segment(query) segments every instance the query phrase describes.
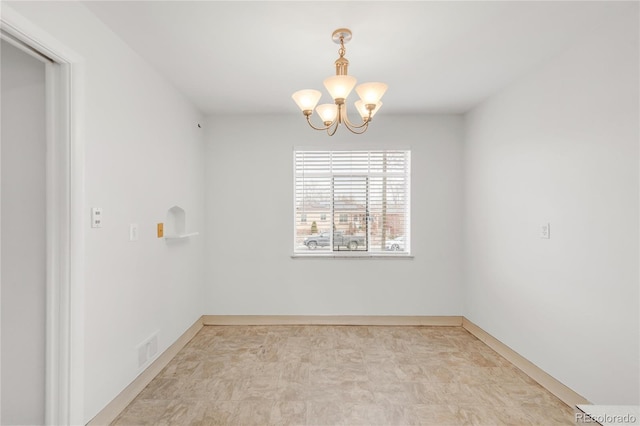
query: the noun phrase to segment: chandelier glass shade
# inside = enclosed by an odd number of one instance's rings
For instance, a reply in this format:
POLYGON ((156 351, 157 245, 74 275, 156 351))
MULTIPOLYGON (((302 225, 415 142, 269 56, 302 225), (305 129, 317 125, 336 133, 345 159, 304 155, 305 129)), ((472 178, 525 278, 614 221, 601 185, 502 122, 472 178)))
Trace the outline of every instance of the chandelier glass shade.
POLYGON ((356 87, 357 79, 347 74, 349 62, 344 56, 346 52, 344 44, 350 40, 352 36, 350 29, 341 28, 333 32, 332 39, 341 46, 338 51, 340 57, 335 61, 336 69, 336 75, 326 78, 323 83, 333 100, 333 104, 318 104, 322 95, 320 91, 312 89, 299 90, 291 96, 302 112, 310 126, 317 130, 326 130, 329 135, 333 136, 341 124, 353 133, 360 134, 366 131, 373 117, 382 105, 381 99, 387 89, 387 84, 378 82, 370 82, 361 84, 356 87), (352 123, 347 116, 346 99, 354 88, 361 99, 355 102, 355 106, 363 122, 356 124, 352 123), (310 121, 315 108, 324 126, 316 126, 310 121))

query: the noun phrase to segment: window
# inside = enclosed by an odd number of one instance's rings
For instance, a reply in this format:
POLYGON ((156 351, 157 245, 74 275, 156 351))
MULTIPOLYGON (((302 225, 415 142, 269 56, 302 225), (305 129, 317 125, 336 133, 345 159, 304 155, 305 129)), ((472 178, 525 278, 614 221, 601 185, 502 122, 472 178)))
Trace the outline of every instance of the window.
POLYGON ((409 227, 410 199, 410 151, 396 150, 354 151, 333 151, 295 150, 294 155, 295 181, 295 210, 294 253, 309 254, 334 254, 338 252, 359 252, 363 254, 408 254, 410 250, 409 227), (315 227, 303 222, 302 217, 315 221, 315 227))

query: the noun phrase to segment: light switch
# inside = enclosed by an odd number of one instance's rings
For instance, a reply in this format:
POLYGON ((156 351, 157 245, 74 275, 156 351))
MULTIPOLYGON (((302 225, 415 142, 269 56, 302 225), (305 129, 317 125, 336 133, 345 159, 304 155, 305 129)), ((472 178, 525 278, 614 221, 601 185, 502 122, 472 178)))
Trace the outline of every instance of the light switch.
POLYGON ((130 224, 129 235, 129 241, 138 241, 138 224, 130 224))
POLYGON ((103 213, 103 209, 98 207, 94 207, 91 211, 91 227, 94 228, 101 228, 103 225, 103 218, 102 220, 103 213))
POLYGON ((544 224, 543 223, 540 227, 540 238, 545 239, 550 239, 550 224, 548 223, 544 224))

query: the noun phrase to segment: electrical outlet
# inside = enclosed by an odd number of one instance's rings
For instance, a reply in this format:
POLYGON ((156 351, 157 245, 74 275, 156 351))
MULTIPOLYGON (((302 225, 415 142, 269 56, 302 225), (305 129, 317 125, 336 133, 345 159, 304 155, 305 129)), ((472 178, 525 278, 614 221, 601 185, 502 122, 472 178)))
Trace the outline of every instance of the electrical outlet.
POLYGON ((95 207, 91 209, 91 227, 94 228, 101 228, 103 225, 103 219, 102 221, 103 213, 103 209, 99 207, 95 207))
POLYGON ((547 224, 542 224, 540 227, 540 238, 545 239, 550 239, 550 223, 545 223, 547 224))
POLYGON ((158 238, 162 238, 164 235, 164 228, 163 223, 158 223, 157 226, 157 236, 158 238))

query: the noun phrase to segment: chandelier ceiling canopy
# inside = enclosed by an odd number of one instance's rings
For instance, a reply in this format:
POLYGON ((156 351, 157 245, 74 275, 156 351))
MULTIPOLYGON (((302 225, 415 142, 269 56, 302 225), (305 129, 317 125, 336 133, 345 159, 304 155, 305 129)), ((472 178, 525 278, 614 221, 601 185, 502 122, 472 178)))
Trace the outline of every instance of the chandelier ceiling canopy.
POLYGON ((295 92, 292 97, 305 116, 309 125, 316 130, 326 130, 329 135, 333 136, 341 124, 353 133, 360 134, 366 131, 373 117, 382 105, 381 98, 387 89, 387 84, 378 82, 369 82, 358 85, 355 89, 361 100, 355 101, 355 107, 362 119, 362 123, 354 124, 348 119, 346 107, 346 99, 356 85, 357 81, 355 77, 348 75, 348 69, 349 61, 344 57, 346 52, 344 44, 351 40, 352 34, 349 29, 343 28, 334 31, 332 37, 333 41, 341 46, 338 51, 340 57, 335 61, 336 75, 326 78, 323 82, 325 87, 335 102, 331 104, 321 104, 316 107, 322 95, 320 91, 313 89, 306 89, 295 92), (323 126, 316 126, 310 121, 314 108, 323 123, 323 126))

